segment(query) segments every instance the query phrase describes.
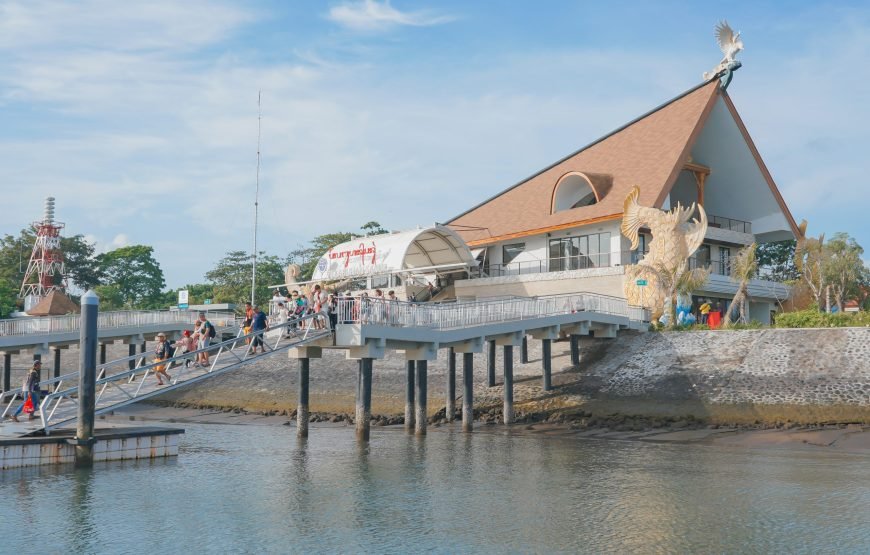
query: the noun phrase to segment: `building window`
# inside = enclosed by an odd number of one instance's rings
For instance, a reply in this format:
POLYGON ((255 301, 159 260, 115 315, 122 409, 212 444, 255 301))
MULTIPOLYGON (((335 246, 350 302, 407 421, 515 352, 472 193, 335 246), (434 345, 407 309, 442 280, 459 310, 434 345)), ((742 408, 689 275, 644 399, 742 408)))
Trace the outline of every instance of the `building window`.
POLYGON ((513 261, 518 255, 524 251, 525 247, 525 243, 519 243, 515 244, 503 245, 502 262, 503 265, 506 265, 513 261))
POLYGON ((725 275, 730 275, 731 271, 730 255, 731 251, 729 247, 719 247, 720 267, 720 274, 725 275))
POLYGON ((555 212, 592 205, 598 203, 598 196, 588 180, 583 176, 579 174, 572 174, 564 177, 557 183, 554 193, 552 211, 555 212))
POLYGON ((610 244, 611 240, 611 232, 595 234, 574 237, 569 237, 549 240, 549 271, 558 271, 610 266, 611 260, 610 244))

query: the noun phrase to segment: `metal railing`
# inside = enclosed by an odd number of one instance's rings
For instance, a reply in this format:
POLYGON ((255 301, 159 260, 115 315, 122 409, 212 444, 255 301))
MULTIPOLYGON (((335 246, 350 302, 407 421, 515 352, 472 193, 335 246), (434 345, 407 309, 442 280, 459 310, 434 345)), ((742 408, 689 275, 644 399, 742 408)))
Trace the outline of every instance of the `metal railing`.
POLYGON ((399 327, 421 327, 439 330, 456 329, 465 327, 536 318, 584 311, 621 316, 640 322, 649 321, 648 311, 642 308, 629 306, 626 299, 590 293, 571 294, 525 298, 519 297, 444 304, 424 304, 399 301, 382 301, 365 297, 339 299, 337 307, 337 320, 339 324, 361 323, 399 327))
MULTIPOLYGON (((163 324, 185 324, 192 323, 198 315, 198 311, 114 311, 100 313, 98 319, 98 329, 108 329, 163 324)), ((80 321, 80 315, 68 315, 48 317, 34 317, 0 320, 0 336, 43 335, 55 333, 66 333, 79 331, 80 321)), ((226 327, 219 321, 234 322, 234 313, 220 311, 207 313, 208 317, 215 320, 219 327, 226 327)))
MULTIPOLYGON (((98 366, 96 386, 96 415, 127 405, 212 377, 251 362, 256 354, 256 345, 262 341, 262 348, 267 355, 329 336, 332 332, 328 318, 321 312, 289 320, 266 330, 255 331, 245 335, 239 334, 232 339, 210 345, 205 348, 185 353, 177 354, 170 358, 148 362, 147 356, 154 352, 118 359, 98 366), (147 379, 160 369, 174 373, 168 385, 161 388, 152 380, 147 379), (206 364, 187 364, 206 354, 210 355, 206 364), (129 369, 130 360, 137 360, 135 369, 129 369)), ((41 382, 40 386, 52 384, 55 390, 41 400, 38 413, 45 434, 76 417, 79 373, 74 372, 41 382)), ((0 395, 0 403, 5 403, 4 418, 22 392, 15 390, 0 395)))
POLYGON ((752 234, 752 226, 751 222, 744 221, 731 218, 708 214, 708 226, 711 227, 729 230, 748 234, 752 234))
POLYGON ((616 266, 626 263, 636 263, 644 256, 636 251, 615 251, 595 254, 582 254, 564 257, 512 262, 508 264, 487 264, 471 271, 475 277, 496 277, 554 272, 616 266))

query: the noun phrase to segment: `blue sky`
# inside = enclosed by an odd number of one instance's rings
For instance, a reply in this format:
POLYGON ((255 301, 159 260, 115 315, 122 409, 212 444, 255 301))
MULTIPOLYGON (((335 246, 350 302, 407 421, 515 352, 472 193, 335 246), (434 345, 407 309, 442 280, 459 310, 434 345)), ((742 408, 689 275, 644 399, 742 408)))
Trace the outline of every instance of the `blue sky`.
POLYGON ((695 84, 722 57, 712 37, 712 26, 723 17, 743 33, 746 50, 729 92, 797 220, 808 218, 810 234, 847 231, 870 251, 868 133, 870 86, 870 3, 734 2, 418 2, 400 1, 295 2, 99 1, 55 2, 0 0, 0 186, 4 195, 0 233, 13 233, 40 216, 43 197, 57 196, 57 217, 73 232, 91 237, 101 250, 134 243, 153 244, 171 287, 199 281, 227 249, 250 249, 257 134, 257 90, 263 93, 260 246, 282 256, 319 233, 354 229, 373 218, 392 230, 444 221, 695 84))

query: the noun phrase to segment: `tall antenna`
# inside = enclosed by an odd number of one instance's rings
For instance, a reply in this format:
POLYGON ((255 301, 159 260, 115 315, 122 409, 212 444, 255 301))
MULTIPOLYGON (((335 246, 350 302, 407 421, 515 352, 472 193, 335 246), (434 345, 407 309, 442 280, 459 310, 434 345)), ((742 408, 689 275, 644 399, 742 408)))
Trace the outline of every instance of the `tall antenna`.
POLYGON ((259 183, 260 163, 260 151, 261 129, 261 90, 258 90, 258 128, 257 151, 256 182, 254 209, 253 253, 252 276, 251 304, 255 306, 256 279, 257 251, 258 208, 259 183))

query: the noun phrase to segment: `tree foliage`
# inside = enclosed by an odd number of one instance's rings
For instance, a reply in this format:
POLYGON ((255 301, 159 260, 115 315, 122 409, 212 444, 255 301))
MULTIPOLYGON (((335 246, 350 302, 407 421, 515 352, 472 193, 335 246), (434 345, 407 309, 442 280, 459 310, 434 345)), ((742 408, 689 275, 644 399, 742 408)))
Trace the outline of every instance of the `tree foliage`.
POLYGON ((761 278, 779 282, 792 282, 800 279, 800 273, 795 264, 795 252, 798 241, 792 240, 758 244, 756 251, 756 256, 761 278))
MULTIPOLYGON (((100 269, 96 261, 94 244, 86 240, 82 235, 61 238, 61 247, 64 253, 65 275, 70 285, 82 290, 86 290, 98 285, 101 281, 100 269)), ((6 234, 0 241, 0 280, 5 281, 11 286, 19 290, 24 277, 36 237, 34 231, 28 228, 20 231, 19 235, 15 236, 6 234)), ((61 276, 56 276, 57 284, 60 284, 61 276)))
POLYGON ((12 312, 16 310, 18 289, 9 285, 9 283, 3 280, 0 280, 0 318, 7 318, 12 312))
POLYGON ((725 327, 730 327, 736 323, 747 324, 749 320, 748 304, 749 302, 748 285, 750 281, 757 273, 758 263, 756 256, 757 245, 754 243, 742 249, 738 253, 731 261, 731 278, 737 285, 737 290, 731 304, 732 308, 726 314, 724 323, 725 327), (732 321, 732 312, 736 307, 737 313, 737 319, 732 321))
MULTIPOLYGON (((221 302, 241 304, 251 299, 252 254, 243 251, 229 251, 205 276, 213 285, 214 302, 221 302)), ((283 283, 284 279, 284 264, 278 257, 260 252, 257 261, 257 288, 255 299, 257 303, 262 303, 268 300, 271 296, 268 286, 283 283)))
MULTIPOLYGON (((165 284, 162 270, 153 255, 153 247, 144 245, 131 245, 101 254, 96 257, 99 271, 103 278, 103 285, 115 288, 112 292, 115 296, 114 300, 120 300, 122 306, 126 308, 138 307, 143 308, 166 308, 160 306, 162 299, 162 290, 165 284)), ((104 294, 108 295, 109 290, 103 289, 104 294)))
POLYGON ((847 234, 841 232, 833 235, 825 245, 824 272, 826 281, 829 285, 829 292, 840 312, 843 311, 845 302, 851 298, 857 298, 862 294, 861 283, 865 269, 862 259, 863 249, 855 240, 847 234))

